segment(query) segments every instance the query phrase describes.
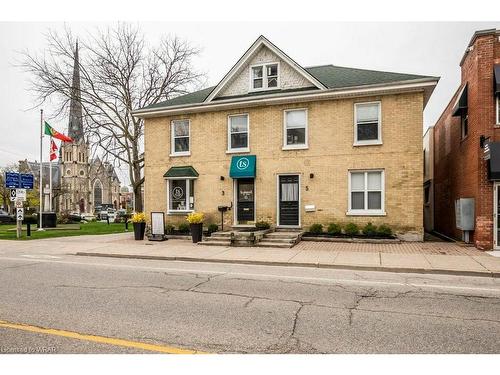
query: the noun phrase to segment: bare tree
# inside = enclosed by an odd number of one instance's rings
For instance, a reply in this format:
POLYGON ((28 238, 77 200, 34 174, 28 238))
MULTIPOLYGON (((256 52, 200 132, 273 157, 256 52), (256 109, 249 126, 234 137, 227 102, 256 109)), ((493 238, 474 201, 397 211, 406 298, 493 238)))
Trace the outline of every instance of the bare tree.
POLYGON ((74 97, 81 103, 86 134, 91 144, 97 145, 102 159, 109 158, 116 166, 127 165, 135 197, 135 206, 137 211, 142 211, 142 198, 141 187, 144 181, 142 170, 144 165, 143 146, 143 120, 132 116, 132 111, 188 92, 201 86, 204 80, 204 75, 194 70, 192 61, 200 52, 188 43, 176 37, 166 36, 162 37, 156 46, 149 45, 139 27, 126 24, 119 24, 114 27, 103 30, 97 29, 87 35, 85 39, 79 38, 80 52, 79 58, 80 90, 76 94, 72 84, 73 66, 75 59, 75 47, 76 41, 68 27, 61 34, 49 29, 46 35, 47 44, 44 55, 22 52, 21 67, 32 75, 32 90, 36 97, 36 107, 49 102, 54 109, 52 117, 62 117, 68 113, 70 101, 74 97))

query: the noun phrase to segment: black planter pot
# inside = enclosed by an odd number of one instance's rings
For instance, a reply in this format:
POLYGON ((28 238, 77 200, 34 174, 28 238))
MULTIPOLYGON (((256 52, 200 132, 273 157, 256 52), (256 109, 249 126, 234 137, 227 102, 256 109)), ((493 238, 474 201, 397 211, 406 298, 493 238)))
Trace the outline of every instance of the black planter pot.
POLYGON ((146 223, 133 223, 134 230, 134 234, 135 240, 143 240, 144 238, 146 223))
POLYGON ((190 224, 190 229, 193 243, 196 243, 201 241, 202 239, 202 228, 203 224, 201 223, 197 223, 199 224, 190 224))

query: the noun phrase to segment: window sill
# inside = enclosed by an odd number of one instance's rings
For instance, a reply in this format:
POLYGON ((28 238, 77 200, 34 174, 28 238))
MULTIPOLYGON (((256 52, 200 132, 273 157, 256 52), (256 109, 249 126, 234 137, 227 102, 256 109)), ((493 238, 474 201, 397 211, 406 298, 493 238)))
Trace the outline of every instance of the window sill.
POLYGON ((171 157, 176 157, 191 156, 191 153, 189 152, 181 152, 177 153, 172 153, 168 155, 171 157))
POLYGON ((381 145, 384 143, 381 141, 373 141, 368 142, 354 142, 353 145, 354 147, 363 146, 370 146, 377 145, 381 145))
POLYGON ((375 211, 364 210, 360 211, 348 211, 346 212, 346 216, 386 216, 386 212, 384 211, 375 211))
POLYGON ((194 210, 169 210, 168 212, 167 210, 167 215, 185 215, 189 213, 194 212, 194 210))
POLYGON ((282 150, 304 150, 309 149, 308 145, 302 145, 292 146, 288 145, 290 146, 284 146, 283 145, 282 150))
POLYGON ((226 154, 245 153, 249 153, 250 151, 250 149, 248 148, 239 148, 241 149, 236 149, 226 150, 226 154))

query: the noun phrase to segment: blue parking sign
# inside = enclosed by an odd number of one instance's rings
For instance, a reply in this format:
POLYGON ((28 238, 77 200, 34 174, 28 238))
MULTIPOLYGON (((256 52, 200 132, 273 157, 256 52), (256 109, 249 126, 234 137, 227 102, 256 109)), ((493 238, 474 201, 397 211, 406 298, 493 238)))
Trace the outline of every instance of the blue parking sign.
POLYGON ((8 188, 19 188, 20 186, 20 177, 19 173, 15 172, 5 172, 5 187, 8 188))
POLYGON ((33 189, 34 185, 34 176, 31 174, 25 174, 21 173, 20 176, 20 188, 27 189, 33 189))

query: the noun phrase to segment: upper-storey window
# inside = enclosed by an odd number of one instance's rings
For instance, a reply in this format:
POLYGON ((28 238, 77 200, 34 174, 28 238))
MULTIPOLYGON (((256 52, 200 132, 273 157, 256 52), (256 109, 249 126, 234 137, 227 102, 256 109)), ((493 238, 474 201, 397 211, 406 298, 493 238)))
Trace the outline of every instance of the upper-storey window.
POLYGON ((248 114, 244 114, 240 115, 234 115, 228 116, 228 152, 244 152, 249 151, 249 119, 248 114))
POLYGON ((461 139, 463 139, 467 137, 468 133, 468 114, 466 113, 461 115, 461 139))
POLYGON ((257 90, 278 88, 279 84, 279 63, 270 63, 251 67, 251 90, 257 90))
POLYGON ((190 155, 190 120, 174 120, 171 124, 171 155, 175 156, 190 155))
POLYGON ((354 113, 355 120, 354 139, 354 145, 363 145, 380 144, 382 143, 381 132, 381 106, 380 102, 371 102, 369 103, 359 103, 355 104, 354 113))
POLYGON ((500 124, 500 93, 496 98, 496 123, 499 124, 500 124))
POLYGON ((307 148, 307 109, 296 109, 292 110, 284 110, 284 142, 283 149, 307 148))

